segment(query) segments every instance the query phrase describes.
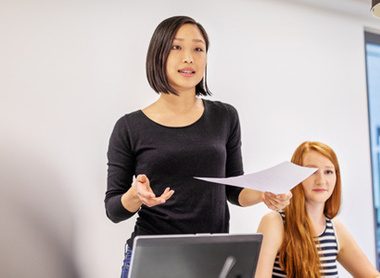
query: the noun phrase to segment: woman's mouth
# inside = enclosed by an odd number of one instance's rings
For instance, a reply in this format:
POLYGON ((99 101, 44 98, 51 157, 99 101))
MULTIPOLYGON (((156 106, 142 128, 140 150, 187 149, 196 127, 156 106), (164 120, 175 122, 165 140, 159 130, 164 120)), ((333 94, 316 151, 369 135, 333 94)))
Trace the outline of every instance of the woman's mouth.
POLYGON ((315 189, 312 191, 317 192, 325 192, 328 190, 324 189, 315 189))
POLYGON ((196 72, 192 69, 181 69, 177 71, 183 76, 188 77, 192 77, 195 73, 196 72))

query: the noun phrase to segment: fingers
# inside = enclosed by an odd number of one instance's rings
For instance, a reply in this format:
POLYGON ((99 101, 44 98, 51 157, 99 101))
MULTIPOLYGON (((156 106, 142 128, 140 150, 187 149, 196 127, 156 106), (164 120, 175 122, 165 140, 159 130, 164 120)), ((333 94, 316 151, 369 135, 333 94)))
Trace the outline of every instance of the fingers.
POLYGON ((162 198, 166 201, 167 200, 174 194, 174 190, 170 190, 169 186, 168 188, 166 188, 164 192, 164 193, 159 197, 162 198))
POLYGON ((150 187, 150 183, 149 180, 146 175, 138 175, 136 178, 135 184, 138 197, 141 199, 154 198, 155 196, 155 195, 150 187))
POLYGON ((157 198, 150 186, 149 178, 145 175, 138 175, 136 178, 135 184, 136 188, 137 196, 143 204, 149 207, 151 207, 165 203, 174 193, 174 191, 169 188, 166 188, 162 195, 158 197, 157 198))
POLYGON ((272 210, 277 210, 281 208, 277 208, 277 203, 274 196, 276 196, 273 194, 268 192, 264 192, 266 193, 263 193, 262 198, 263 201, 268 208, 272 210))
POLYGON ((283 194, 275 194, 268 192, 263 193, 262 197, 263 201, 267 206, 269 209, 273 210, 277 210, 285 208, 290 202, 291 197, 292 199, 292 194, 289 190, 287 193, 283 194))
POLYGON ((137 176, 136 180, 142 183, 146 182, 148 179, 146 175, 142 174, 141 174, 137 176))
POLYGON ((170 188, 166 188, 163 194, 159 197, 147 198, 143 198, 142 203, 147 206, 150 207, 152 207, 158 205, 163 204, 174 194, 174 190, 170 190, 170 188))

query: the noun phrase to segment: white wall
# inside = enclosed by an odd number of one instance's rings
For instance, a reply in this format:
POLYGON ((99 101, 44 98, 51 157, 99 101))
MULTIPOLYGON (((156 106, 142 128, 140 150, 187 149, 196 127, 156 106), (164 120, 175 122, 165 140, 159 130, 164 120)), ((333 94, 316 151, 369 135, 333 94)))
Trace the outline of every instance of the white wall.
MULTIPOLYGON (((368 27, 380 30, 380 21, 369 15, 369 3, 351 0, 339 1, 347 7, 329 9, 316 1, 234 0, 155 1, 103 0, 54 1, 44 0, 1 0, 0 5, 0 122, 1 126, 0 149, 1 198, 8 200, 10 213, 0 214, 2 223, 10 223, 22 218, 23 212, 39 209, 38 213, 47 216, 44 226, 54 226, 53 232, 58 242, 65 246, 82 277, 119 277, 123 253, 123 245, 133 228, 133 220, 115 225, 106 218, 103 203, 106 181, 106 154, 109 136, 116 120, 125 113, 142 108, 155 100, 158 96, 150 89, 145 77, 145 55, 150 38, 156 25, 166 17, 182 14, 191 16, 203 24, 209 34, 211 42, 208 67, 209 85, 214 94, 212 98, 233 104, 240 113, 243 137, 243 153, 246 173, 254 172, 289 159, 295 148, 304 140, 318 140, 329 144, 336 152, 340 161, 343 178, 343 204, 340 218, 352 233, 371 261, 375 264, 375 252, 368 128, 363 30, 368 27)), ((231 207, 231 233, 255 233, 260 217, 268 211, 262 204, 249 208, 231 207)), ((21 253, 24 248, 36 248, 35 256, 53 251, 26 244, 8 251, 21 261, 25 260, 21 253)), ((13 223, 14 230, 8 229, 14 238, 32 237, 29 242, 35 242, 33 234, 13 223)), ((53 268, 53 264, 47 264, 46 269, 53 268)), ((342 277, 349 277, 342 269, 342 277)), ((13 264, 4 265, 12 270, 13 264)), ((7 234, 0 237, 7 240, 7 234)))

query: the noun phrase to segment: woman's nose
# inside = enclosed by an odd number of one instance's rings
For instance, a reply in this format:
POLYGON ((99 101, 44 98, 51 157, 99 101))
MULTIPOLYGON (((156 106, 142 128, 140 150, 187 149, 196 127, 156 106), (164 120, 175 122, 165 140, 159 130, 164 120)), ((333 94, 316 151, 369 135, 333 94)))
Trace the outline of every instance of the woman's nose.
POLYGON ((192 55, 190 53, 186 53, 184 56, 183 62, 186 63, 193 63, 194 61, 192 55))
POLYGON ((318 171, 317 170, 316 177, 316 183, 319 184, 323 184, 325 180, 324 181, 324 176, 322 172, 318 171))

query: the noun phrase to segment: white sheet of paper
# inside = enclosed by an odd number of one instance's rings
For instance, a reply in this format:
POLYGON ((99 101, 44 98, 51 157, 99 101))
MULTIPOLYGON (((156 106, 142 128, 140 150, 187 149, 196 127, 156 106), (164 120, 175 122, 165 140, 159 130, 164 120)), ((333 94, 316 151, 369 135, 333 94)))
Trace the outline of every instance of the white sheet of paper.
POLYGON ((233 177, 223 178, 193 177, 197 179, 215 183, 253 189, 265 192, 271 192, 275 194, 284 194, 304 180, 319 169, 315 168, 303 167, 286 161, 272 167, 255 173, 233 177))

